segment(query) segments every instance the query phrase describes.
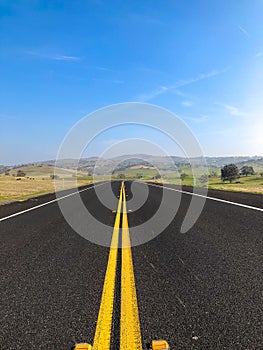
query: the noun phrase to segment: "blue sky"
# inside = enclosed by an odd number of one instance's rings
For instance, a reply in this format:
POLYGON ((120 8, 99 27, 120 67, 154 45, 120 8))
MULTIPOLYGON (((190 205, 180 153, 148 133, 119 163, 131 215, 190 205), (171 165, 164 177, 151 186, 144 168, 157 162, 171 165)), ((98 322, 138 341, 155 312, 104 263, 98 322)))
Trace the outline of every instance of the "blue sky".
MULTIPOLYGON (((80 118, 93 111, 111 104, 132 101, 152 103, 168 109, 183 119, 197 137, 206 155, 263 155, 263 120, 262 112, 263 98, 263 2, 259 0, 188 0, 184 1, 156 0, 133 1, 79 0, 72 1, 50 0, 1 0, 0 5, 0 126, 0 164, 11 164, 55 158, 58 148, 66 133, 80 118)), ((127 138, 130 134, 134 137, 142 135, 149 140, 156 139, 156 133, 151 130, 137 129, 121 131, 115 128, 99 137, 89 149, 88 155, 95 155, 103 151, 104 145, 127 138)), ((161 136, 160 141, 172 155, 176 150, 161 136)))

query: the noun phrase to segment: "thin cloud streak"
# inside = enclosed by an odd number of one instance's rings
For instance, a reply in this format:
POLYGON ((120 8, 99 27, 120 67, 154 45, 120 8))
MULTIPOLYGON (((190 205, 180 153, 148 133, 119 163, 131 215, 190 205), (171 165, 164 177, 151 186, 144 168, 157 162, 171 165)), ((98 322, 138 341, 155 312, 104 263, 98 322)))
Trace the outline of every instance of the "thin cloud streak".
POLYGON ((97 67, 94 67, 96 70, 108 72, 115 72, 117 71, 106 67, 95 66, 97 67))
POLYGON ((239 108, 235 106, 226 104, 220 104, 230 115, 235 116, 246 116, 249 114, 243 111, 239 108))
POLYGON ((187 107, 192 107, 193 106, 193 102, 188 100, 184 100, 186 101, 182 101, 181 104, 182 106, 187 107))
POLYGON ((243 26, 238 26, 238 28, 244 35, 244 37, 245 35, 248 39, 250 36, 247 30, 242 27, 243 26))
POLYGON ((185 117, 185 119, 192 121, 196 123, 203 123, 208 121, 209 119, 210 118, 206 115, 201 115, 198 117, 185 117))
POLYGON ((198 101, 199 99, 199 98, 191 94, 183 92, 182 91, 177 89, 178 90, 173 90, 172 92, 176 95, 183 98, 188 101, 191 101, 194 105, 194 101, 198 101))
POLYGON ((76 56, 63 55, 57 54, 43 54, 38 52, 32 51, 27 51, 26 53, 30 55, 35 56, 46 59, 60 61, 77 61, 81 60, 81 58, 76 56))
POLYGON ((161 86, 158 88, 147 94, 142 94, 138 96, 137 96, 136 100, 138 100, 142 102, 145 102, 150 100, 169 91, 177 90, 179 88, 196 83, 197 82, 211 78, 223 73, 230 69, 228 67, 222 70, 213 70, 209 72, 200 74, 194 78, 192 78, 185 80, 180 80, 174 84, 169 86, 161 86))

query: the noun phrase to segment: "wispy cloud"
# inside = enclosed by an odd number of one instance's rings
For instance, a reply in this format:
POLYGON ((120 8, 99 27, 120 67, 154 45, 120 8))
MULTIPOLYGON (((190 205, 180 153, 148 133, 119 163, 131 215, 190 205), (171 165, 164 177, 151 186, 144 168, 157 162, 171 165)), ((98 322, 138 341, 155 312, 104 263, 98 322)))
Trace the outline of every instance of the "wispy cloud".
POLYGON ((63 55, 59 54, 49 54, 33 51, 26 51, 26 53, 30 55, 39 57, 45 59, 60 61, 77 61, 81 60, 81 58, 76 56, 63 55))
POLYGON ((210 118, 206 115, 201 115, 197 117, 185 117, 185 119, 190 120, 196 123, 203 123, 208 121, 209 119, 210 118))
POLYGON ((188 100, 185 100, 181 102, 181 105, 185 107, 191 107, 193 104, 193 102, 188 100))
POLYGON ((218 104, 221 105, 230 115, 235 116, 247 116, 248 114, 248 113, 242 110, 238 107, 232 105, 224 104, 218 104))
POLYGON ((178 90, 174 90, 174 93, 179 96, 181 97, 188 98, 192 98, 188 96, 191 96, 185 93, 180 90, 176 89, 178 90))
POLYGON ((54 55, 56 56, 52 56, 52 59, 56 60, 69 61, 79 61, 80 59, 80 57, 75 56, 59 55, 54 55))
POLYGON ((152 91, 148 93, 137 96, 136 100, 143 101, 148 101, 152 99, 169 91, 174 91, 174 90, 178 91, 178 87, 179 88, 196 83, 200 81, 208 79, 216 76, 229 70, 229 67, 226 68, 222 70, 213 70, 209 72, 205 73, 202 73, 193 78, 182 80, 177 81, 175 84, 167 86, 161 86, 152 91))
POLYGON ((247 30, 241 26, 238 26, 238 29, 243 33, 245 37, 249 38, 250 36, 247 30))
POLYGON ((180 91, 182 90, 176 89, 172 91, 174 94, 178 96, 183 98, 183 99, 188 101, 192 101, 193 105, 194 103, 194 101, 198 101, 199 99, 199 98, 192 94, 187 93, 180 91))
POLYGON ((117 71, 110 68, 99 66, 98 66, 93 67, 97 70, 107 72, 115 72, 117 71))
POLYGON ((153 99, 158 96, 163 94, 169 90, 170 90, 170 88, 166 86, 161 86, 156 89, 148 93, 139 95, 134 99, 141 101, 148 101, 153 99))
POLYGON ((263 52, 260 52, 256 53, 255 57, 262 57, 263 56, 263 52))

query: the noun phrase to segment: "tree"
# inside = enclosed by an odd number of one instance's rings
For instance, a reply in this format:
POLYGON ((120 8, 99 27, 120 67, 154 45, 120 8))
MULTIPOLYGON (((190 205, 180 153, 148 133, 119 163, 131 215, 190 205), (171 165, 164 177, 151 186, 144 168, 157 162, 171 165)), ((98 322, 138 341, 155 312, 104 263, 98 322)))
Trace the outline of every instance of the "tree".
POLYGON ((208 175, 206 174, 204 174, 200 176, 199 179, 199 180, 201 184, 206 184, 208 181, 208 175))
POLYGON ((255 174, 254 170, 252 166, 248 166, 246 165, 242 167, 241 170, 241 175, 245 175, 246 176, 255 174))
POLYGON ((216 178, 218 176, 216 171, 212 170, 209 175, 210 178, 216 178))
POLYGON ((118 175, 118 179, 125 179, 125 174, 122 173, 118 175))
POLYGON ((180 176, 181 180, 184 181, 184 180, 187 176, 187 174, 186 173, 182 173, 180 176))
POLYGON ((231 183, 239 177, 239 171, 238 167, 234 164, 227 164, 229 165, 225 165, 221 170, 221 177, 222 181, 230 181, 230 183, 231 183))
POLYGON ((20 177, 25 177, 26 175, 26 173, 21 170, 18 170, 17 173, 17 175, 15 176, 20 177))
POLYGON ((51 173, 50 178, 53 180, 57 179, 60 177, 58 175, 52 174, 51 173))

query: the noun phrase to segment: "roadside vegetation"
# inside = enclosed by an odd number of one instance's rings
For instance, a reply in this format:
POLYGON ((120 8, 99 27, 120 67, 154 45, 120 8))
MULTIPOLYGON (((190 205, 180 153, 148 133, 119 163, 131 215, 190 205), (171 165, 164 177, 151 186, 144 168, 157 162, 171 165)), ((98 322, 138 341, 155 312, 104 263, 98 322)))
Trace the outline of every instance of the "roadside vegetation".
POLYGON ((78 172, 77 179, 74 171, 69 169, 56 169, 56 176, 54 173, 54 167, 50 166, 25 166, 20 168, 10 170, 0 175, 0 204, 4 204, 16 200, 20 200, 22 201, 35 196, 43 194, 50 193, 55 191, 55 185, 54 180, 56 180, 56 186, 61 190, 74 187, 76 179, 79 186, 92 183, 92 177, 87 175, 83 172, 78 172))
MULTIPOLYGON (((0 175, 0 204, 4 204, 13 201, 18 200, 22 201, 38 195, 54 192, 55 190, 54 181, 59 190, 75 187, 76 181, 78 186, 92 183, 94 181, 91 173, 83 171, 78 171, 76 175, 75 170, 59 168, 54 174, 54 166, 42 165, 44 166, 25 166, 6 171, 0 175)), ((238 167, 233 164, 228 164, 220 168, 216 167, 204 168, 201 167, 197 168, 197 176, 195 180, 195 184, 200 187, 207 186, 212 189, 241 192, 246 192, 263 194, 263 167, 253 167, 249 165, 245 165, 238 167)), ((111 180, 120 180, 124 179, 148 181, 153 181, 157 183, 166 183, 190 186, 194 186, 194 180, 190 165, 182 165, 178 166, 177 170, 168 169, 159 170, 153 166, 139 165, 120 169, 111 176, 111 180)), ((105 175, 96 175, 95 181, 104 181, 110 178, 105 175)))
MULTIPOLYGON (((202 167, 197 168, 197 172, 196 185, 200 187, 207 186, 212 189, 229 191, 244 192, 263 194, 263 172, 261 168, 258 168, 256 172, 251 166, 244 166, 240 169, 236 166, 232 164, 229 164, 221 168, 207 168, 208 176, 202 167)), ((173 171, 165 170, 157 172, 157 169, 153 168, 145 169, 147 168, 133 169, 129 168, 122 171, 122 178, 136 180, 150 181, 174 184, 188 186, 194 186, 194 180, 190 166, 180 166, 177 172, 173 171)), ((117 179, 119 174, 115 174, 115 178, 117 179)))

